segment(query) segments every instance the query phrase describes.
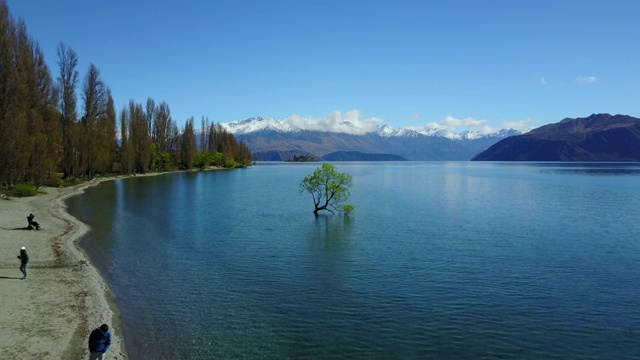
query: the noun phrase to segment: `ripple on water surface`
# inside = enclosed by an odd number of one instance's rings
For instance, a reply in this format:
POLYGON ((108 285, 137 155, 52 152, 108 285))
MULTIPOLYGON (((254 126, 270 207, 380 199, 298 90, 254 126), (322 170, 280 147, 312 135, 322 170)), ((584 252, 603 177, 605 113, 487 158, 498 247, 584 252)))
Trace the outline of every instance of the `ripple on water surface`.
POLYGON ((368 165, 340 164, 339 169, 354 175, 352 202, 357 205, 354 217, 310 215, 310 200, 297 192, 298 181, 312 171, 314 166, 257 166, 240 171, 172 175, 107 183, 69 201, 70 211, 94 229, 82 243, 115 292, 122 313, 128 349, 134 359, 288 358, 431 359, 640 359, 640 223, 636 217, 640 194, 638 166, 575 166, 518 164, 432 163, 368 165))

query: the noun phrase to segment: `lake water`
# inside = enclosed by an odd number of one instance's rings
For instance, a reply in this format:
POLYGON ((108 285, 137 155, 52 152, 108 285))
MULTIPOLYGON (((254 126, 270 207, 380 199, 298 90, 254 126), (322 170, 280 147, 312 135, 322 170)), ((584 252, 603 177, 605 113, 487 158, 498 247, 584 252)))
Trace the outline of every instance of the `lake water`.
POLYGON ((640 164, 566 163, 398 162, 390 163, 335 163, 338 170, 354 175, 351 202, 357 209, 351 217, 333 215, 314 217, 311 196, 298 192, 298 184, 320 164, 262 164, 241 170, 180 173, 105 182, 67 201, 71 213, 93 228, 80 242, 115 293, 123 321, 126 346, 133 359, 640 359, 640 164))

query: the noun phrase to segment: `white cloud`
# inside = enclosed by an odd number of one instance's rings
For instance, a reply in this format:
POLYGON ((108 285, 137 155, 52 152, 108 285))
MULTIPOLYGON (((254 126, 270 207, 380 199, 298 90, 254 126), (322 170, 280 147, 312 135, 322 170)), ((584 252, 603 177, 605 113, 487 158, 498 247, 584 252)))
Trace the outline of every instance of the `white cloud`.
POLYGON ((488 125, 484 125, 475 130, 482 134, 488 134, 495 133, 503 129, 514 129, 519 131, 523 133, 527 133, 535 127, 531 125, 533 121, 532 117, 527 119, 516 121, 506 121, 501 123, 499 127, 488 125))
POLYGON ((543 85, 543 86, 547 84, 547 82, 545 78, 543 77, 545 76, 541 76, 539 80, 540 84, 543 85))
POLYGON ((599 80, 597 77, 593 76, 583 76, 581 75, 576 78, 578 85, 590 85, 595 83, 599 80))
POLYGON ((416 113, 412 115, 411 118, 413 120, 417 120, 421 119, 422 116, 420 115, 422 114, 416 113))
POLYGON ((304 129, 312 131, 316 131, 337 132, 355 134, 366 134, 364 133, 375 131, 379 124, 383 123, 382 119, 373 117, 371 118, 363 118, 362 113, 358 110, 352 110, 343 114, 338 110, 326 116, 318 118, 305 118, 298 115, 292 115, 281 120, 281 125, 297 129, 304 129))
POLYGON ((435 130, 440 130, 456 132, 459 127, 477 128, 486 123, 486 120, 478 120, 468 117, 463 119, 459 119, 452 116, 447 116, 440 122, 435 122, 429 123, 423 126, 417 126, 419 127, 411 126, 405 128, 420 132, 427 132, 435 130))
POLYGON ((448 128, 453 127, 451 128, 464 127, 478 127, 485 123, 488 120, 479 120, 469 117, 462 119, 458 119, 451 116, 447 116, 442 122, 443 125, 448 128))
POLYGON ((452 116, 448 116, 440 122, 435 122, 429 123, 423 126, 409 126, 405 128, 422 133, 432 133, 435 131, 444 131, 456 133, 467 130, 476 131, 482 134, 487 134, 496 132, 502 129, 515 129, 524 133, 529 131, 534 128, 531 124, 534 120, 531 118, 518 121, 505 121, 498 127, 487 124, 488 120, 480 120, 469 117, 463 119, 459 119, 452 116))

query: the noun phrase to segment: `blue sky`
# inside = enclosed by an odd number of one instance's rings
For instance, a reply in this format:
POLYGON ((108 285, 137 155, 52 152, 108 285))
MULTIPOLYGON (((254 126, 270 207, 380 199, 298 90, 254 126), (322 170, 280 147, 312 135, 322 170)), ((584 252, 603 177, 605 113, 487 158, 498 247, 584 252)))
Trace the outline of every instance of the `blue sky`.
POLYGON ((260 1, 248 0, 180 1, 63 0, 55 1, 7 0, 13 17, 25 19, 29 33, 40 43, 54 76, 58 75, 56 47, 62 40, 78 53, 81 80, 92 61, 101 71, 102 77, 112 91, 118 110, 132 99, 143 104, 148 97, 169 103, 173 117, 181 126, 189 116, 224 122, 255 116, 283 118, 293 114, 320 119, 336 112, 356 114, 364 121, 380 121, 395 127, 413 127, 436 124, 454 131, 505 126, 535 127, 570 117, 581 117, 603 112, 640 116, 640 28, 637 24, 640 1, 595 0, 515 1, 348 1, 260 1))

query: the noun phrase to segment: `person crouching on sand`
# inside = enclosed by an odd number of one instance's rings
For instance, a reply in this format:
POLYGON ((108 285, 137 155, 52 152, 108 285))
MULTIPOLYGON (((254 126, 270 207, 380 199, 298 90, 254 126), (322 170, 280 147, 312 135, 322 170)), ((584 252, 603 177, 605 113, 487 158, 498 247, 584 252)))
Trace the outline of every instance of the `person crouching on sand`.
POLYGON ((106 352, 109 348, 111 344, 111 335, 107 324, 102 324, 100 327, 93 330, 90 335, 88 344, 89 348, 90 354, 89 360, 103 360, 106 352))
POLYGON ((16 257, 21 260, 20 270, 23 274, 23 278, 21 279, 25 279, 27 276, 27 270, 29 261, 29 257, 27 253, 25 246, 21 247, 20 254, 16 257))
POLYGON ((28 220, 28 225, 27 229, 31 230, 35 228, 36 230, 40 230, 40 227, 38 222, 34 220, 35 217, 31 212, 27 218, 28 220))

